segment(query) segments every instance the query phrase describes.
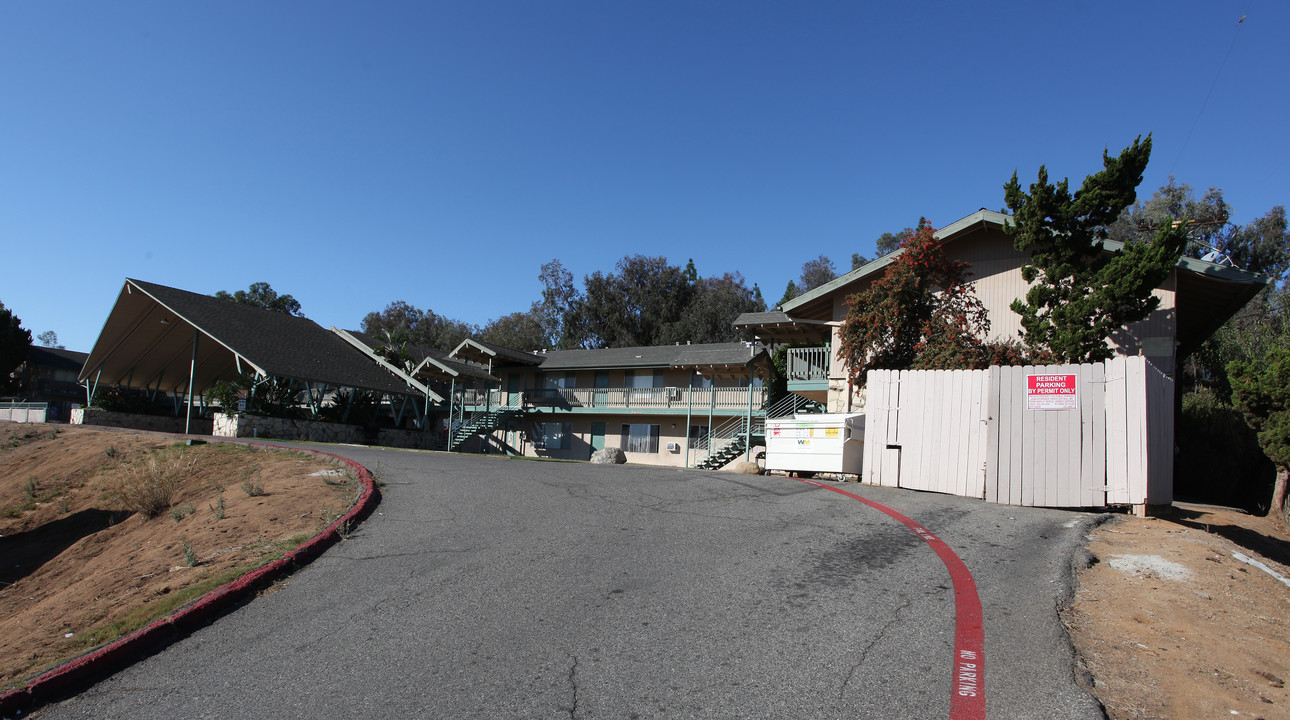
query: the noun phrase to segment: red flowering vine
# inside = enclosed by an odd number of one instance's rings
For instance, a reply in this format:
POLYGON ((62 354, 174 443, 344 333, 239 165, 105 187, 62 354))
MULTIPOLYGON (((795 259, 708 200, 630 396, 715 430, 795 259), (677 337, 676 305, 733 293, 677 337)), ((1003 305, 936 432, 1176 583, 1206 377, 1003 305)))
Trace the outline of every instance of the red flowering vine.
POLYGON ((987 367, 1000 361, 1024 360, 1018 343, 986 342, 990 326, 986 310, 967 281, 970 266, 965 261, 948 259, 930 224, 925 219, 904 242, 883 276, 873 281, 871 285, 847 298, 848 312, 841 329, 840 353, 854 381, 862 385, 867 369, 938 369, 987 367))

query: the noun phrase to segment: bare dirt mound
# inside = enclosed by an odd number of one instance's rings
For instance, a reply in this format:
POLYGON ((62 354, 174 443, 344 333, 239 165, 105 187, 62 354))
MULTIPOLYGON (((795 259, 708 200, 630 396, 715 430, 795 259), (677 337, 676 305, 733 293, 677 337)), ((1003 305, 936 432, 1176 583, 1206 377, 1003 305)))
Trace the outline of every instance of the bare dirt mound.
POLYGON ((1179 504, 1172 517, 1147 519, 1119 517, 1093 531, 1087 548, 1099 561, 1079 574, 1076 601, 1062 614, 1075 646, 1093 679, 1091 690, 1114 720, 1145 718, 1290 718, 1290 555, 1290 532, 1272 518, 1253 517, 1236 510, 1179 504))
POLYGON ((167 436, 74 426, 0 423, 0 624, 0 689, 17 686, 34 673, 120 636, 234 578, 295 548, 348 509, 359 491, 356 479, 344 468, 312 455, 229 444, 188 445, 167 436), (150 518, 139 508, 151 502, 157 514, 150 518))

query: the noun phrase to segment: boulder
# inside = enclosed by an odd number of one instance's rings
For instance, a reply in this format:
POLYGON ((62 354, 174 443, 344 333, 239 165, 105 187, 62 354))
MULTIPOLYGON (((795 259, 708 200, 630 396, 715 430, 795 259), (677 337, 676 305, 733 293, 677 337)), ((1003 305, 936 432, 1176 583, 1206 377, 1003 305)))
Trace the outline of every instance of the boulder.
POLYGON ((606 448, 593 452, 590 462, 600 464, 624 464, 626 461, 625 453, 619 448, 606 448))
POLYGON ((744 461, 740 461, 733 464, 730 471, 735 473, 757 475, 761 474, 762 470, 758 464, 754 462, 744 461))

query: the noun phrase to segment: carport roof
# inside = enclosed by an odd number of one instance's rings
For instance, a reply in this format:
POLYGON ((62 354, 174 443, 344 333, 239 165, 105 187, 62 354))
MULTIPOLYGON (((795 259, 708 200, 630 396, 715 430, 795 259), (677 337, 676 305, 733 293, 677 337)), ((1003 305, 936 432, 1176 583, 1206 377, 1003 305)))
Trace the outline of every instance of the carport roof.
POLYGON ((193 387, 201 391, 219 380, 231 380, 240 372, 256 371, 261 374, 397 394, 414 395, 419 393, 382 369, 334 333, 307 319, 139 280, 128 278, 81 372, 78 380, 175 391, 188 389, 191 366, 193 373, 193 387), (197 340, 194 358, 194 336, 197 340))
MULTIPOLYGON (((489 374, 484 368, 454 357, 439 349, 421 345, 409 344, 407 347, 411 360, 416 364, 410 374, 415 377, 446 382, 458 378, 497 383, 499 379, 489 374)), ((384 344, 372 336, 360 331, 348 330, 343 332, 366 346, 369 352, 373 353, 384 344)))

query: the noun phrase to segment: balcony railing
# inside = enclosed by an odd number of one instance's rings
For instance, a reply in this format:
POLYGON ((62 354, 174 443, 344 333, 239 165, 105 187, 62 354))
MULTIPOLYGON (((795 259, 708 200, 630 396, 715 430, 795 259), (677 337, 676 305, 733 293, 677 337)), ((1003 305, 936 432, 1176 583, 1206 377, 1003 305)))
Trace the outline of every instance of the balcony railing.
POLYGON ((787 352, 787 378, 791 381, 827 380, 829 375, 830 355, 829 345, 820 347, 789 348, 787 352))
POLYGON ((510 393, 499 390, 482 390, 468 389, 460 392, 458 397, 460 402, 466 406, 481 407, 489 407, 495 409, 504 409, 508 407, 520 407, 519 393, 510 393))
MULTIPOLYGON (((560 409, 600 409, 613 410, 636 409, 681 409, 692 408, 696 411, 711 409, 734 410, 747 409, 749 404, 749 389, 745 387, 692 388, 676 387, 672 388, 574 388, 530 389, 520 393, 466 390, 461 398, 466 405, 479 407, 487 404, 494 408, 509 406, 560 409)), ((752 388, 752 406, 754 410, 763 409, 767 397, 765 388, 752 388)))

